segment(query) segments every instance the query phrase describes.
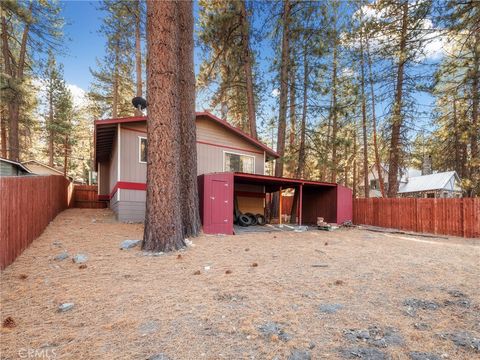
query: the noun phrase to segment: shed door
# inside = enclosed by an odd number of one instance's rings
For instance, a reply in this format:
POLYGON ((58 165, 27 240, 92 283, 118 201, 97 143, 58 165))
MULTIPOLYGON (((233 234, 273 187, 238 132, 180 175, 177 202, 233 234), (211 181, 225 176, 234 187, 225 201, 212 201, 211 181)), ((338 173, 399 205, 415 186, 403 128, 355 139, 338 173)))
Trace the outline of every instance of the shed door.
POLYGON ((204 208, 207 213, 205 217, 207 220, 204 224, 204 230, 206 233, 221 234, 232 234, 233 230, 232 226, 233 222, 233 207, 232 200, 233 202, 232 184, 228 178, 216 177, 212 177, 208 183, 208 193, 206 195, 205 200, 207 203, 204 208))

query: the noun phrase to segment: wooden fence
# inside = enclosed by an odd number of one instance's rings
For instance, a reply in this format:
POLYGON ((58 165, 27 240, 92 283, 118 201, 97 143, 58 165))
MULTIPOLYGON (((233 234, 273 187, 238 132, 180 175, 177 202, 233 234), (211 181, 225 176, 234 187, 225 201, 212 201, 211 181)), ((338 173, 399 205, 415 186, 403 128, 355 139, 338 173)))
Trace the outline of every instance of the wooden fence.
POLYGON ((448 199, 425 199, 403 198, 385 199, 372 198, 368 199, 354 199, 353 206, 353 223, 425 233, 460 236, 472 238, 480 237, 480 198, 448 199))
POLYGON ((29 245, 32 241, 40 235, 57 214, 70 206, 72 197, 73 186, 64 176, 36 176, 0 177, 0 269, 3 269, 14 261, 29 245))
POLYGON ((106 208, 109 204, 105 201, 98 201, 97 186, 95 185, 74 185, 74 207, 79 208, 106 208))

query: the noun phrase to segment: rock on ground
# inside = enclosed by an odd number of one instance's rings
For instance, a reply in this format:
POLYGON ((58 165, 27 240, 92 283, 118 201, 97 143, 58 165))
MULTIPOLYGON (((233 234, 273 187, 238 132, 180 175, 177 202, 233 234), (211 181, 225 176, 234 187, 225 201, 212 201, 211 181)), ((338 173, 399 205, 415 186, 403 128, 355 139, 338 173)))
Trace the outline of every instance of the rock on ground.
POLYGON ((472 350, 476 352, 480 352, 480 339, 475 337, 469 333, 464 331, 460 331, 462 332, 458 332, 442 334, 441 337, 450 339, 456 346, 462 347, 468 350, 472 350))
POLYGON ((87 262, 88 258, 89 257, 85 254, 83 254, 79 253, 74 256, 72 260, 73 260, 74 263, 83 263, 87 262))
POLYGON ((59 254, 54 257, 54 260, 58 261, 62 261, 68 258, 69 256, 70 255, 66 252, 63 252, 59 254))
POLYGON ((64 303, 58 306, 58 312, 65 312, 70 310, 74 307, 74 303, 64 303))
POLYGON ((342 309, 344 305, 340 304, 321 304, 319 307, 319 311, 323 313, 330 314, 336 313, 337 311, 342 309))
POLYGON ((304 350, 300 350, 294 349, 291 353, 288 358, 288 360, 311 360, 311 356, 309 352, 304 350))
POLYGON ((277 323, 273 322, 269 322, 259 326, 259 330, 264 336, 269 337, 274 336, 278 336, 279 339, 285 342, 291 340, 292 336, 284 331, 283 326, 277 323))
POLYGON ((431 353, 423 352, 410 352, 410 356, 411 360, 441 360, 441 357, 431 353))
POLYGON ((149 360, 170 360, 170 359, 167 355, 163 353, 159 353, 151 356, 146 359, 149 360))
POLYGON ((373 326, 366 329, 350 329, 344 330, 344 334, 346 338, 350 341, 355 341, 359 340, 364 341, 370 344, 375 346, 384 348, 390 346, 397 346, 401 345, 405 342, 402 337, 398 332, 398 330, 392 327, 388 327, 382 328, 377 326, 373 326))
POLYGON ((389 355, 379 350, 374 348, 362 347, 357 347, 353 348, 345 349, 341 351, 345 359, 354 359, 375 360, 390 360, 391 358, 389 355))
POLYGON ((123 250, 130 249, 134 247, 135 247, 140 244, 142 240, 134 240, 128 239, 130 240, 124 240, 120 245, 120 249, 123 250))

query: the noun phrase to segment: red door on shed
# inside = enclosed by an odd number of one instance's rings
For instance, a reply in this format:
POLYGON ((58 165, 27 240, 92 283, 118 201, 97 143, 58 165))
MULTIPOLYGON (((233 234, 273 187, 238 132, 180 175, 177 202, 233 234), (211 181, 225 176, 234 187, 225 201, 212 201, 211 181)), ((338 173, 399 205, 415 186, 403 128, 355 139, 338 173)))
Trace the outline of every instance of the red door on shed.
POLYGON ((214 174, 205 174, 203 181, 203 232, 209 234, 233 234, 233 173, 216 173, 214 174))

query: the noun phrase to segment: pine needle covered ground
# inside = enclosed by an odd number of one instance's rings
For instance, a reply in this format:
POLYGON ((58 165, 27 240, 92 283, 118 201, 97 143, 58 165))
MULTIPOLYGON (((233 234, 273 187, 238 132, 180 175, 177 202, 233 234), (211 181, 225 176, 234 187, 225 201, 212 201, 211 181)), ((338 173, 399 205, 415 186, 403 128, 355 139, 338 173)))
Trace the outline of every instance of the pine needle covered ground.
POLYGON ((119 250, 122 240, 142 238, 142 225, 117 223, 109 210, 70 209, 60 214, 45 231, 1 276, 1 358, 17 358, 28 350, 53 354, 60 359, 145 359, 155 354, 171 359, 285 359, 292 355, 315 359, 368 358, 411 359, 417 351, 450 359, 470 359, 480 356, 479 240, 421 238, 348 229, 328 232, 246 234, 237 236, 203 236, 193 240, 194 246, 184 251, 158 256, 145 256, 139 248, 119 250), (79 252, 88 256, 87 263, 73 263, 71 258, 79 252), (59 313, 58 308, 61 303, 74 303, 73 308, 59 313), (66 250, 70 257, 60 261, 52 258, 66 250))

